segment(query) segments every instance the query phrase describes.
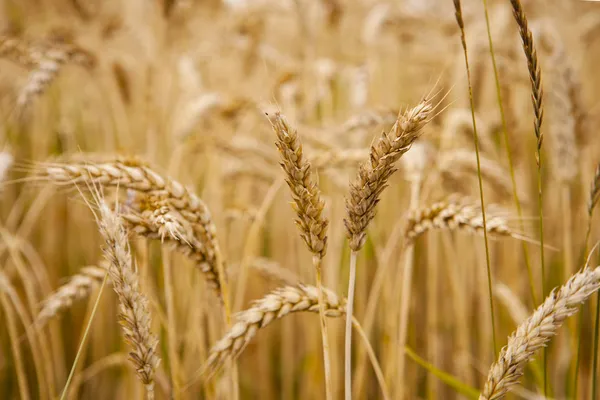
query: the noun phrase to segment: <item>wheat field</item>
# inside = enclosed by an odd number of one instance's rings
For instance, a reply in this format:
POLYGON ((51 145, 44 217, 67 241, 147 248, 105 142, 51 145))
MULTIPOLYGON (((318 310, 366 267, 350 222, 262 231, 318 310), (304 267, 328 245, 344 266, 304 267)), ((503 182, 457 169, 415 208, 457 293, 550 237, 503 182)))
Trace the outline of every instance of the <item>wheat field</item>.
POLYGON ((599 399, 600 279, 600 225, 595 208, 600 199, 600 145, 595 136, 600 125, 600 82, 596 70, 600 57, 600 2, 575 0, 0 0, 0 399, 32 399, 599 399))

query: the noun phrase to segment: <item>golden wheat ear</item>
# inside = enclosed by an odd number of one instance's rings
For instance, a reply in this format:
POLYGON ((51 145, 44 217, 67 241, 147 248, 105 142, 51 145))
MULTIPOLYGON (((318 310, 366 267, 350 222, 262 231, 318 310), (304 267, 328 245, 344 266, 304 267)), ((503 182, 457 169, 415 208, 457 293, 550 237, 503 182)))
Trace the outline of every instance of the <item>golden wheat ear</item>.
POLYGON ((115 291, 119 299, 119 318, 126 341, 131 347, 129 358, 133 364, 140 381, 145 385, 148 400, 154 398, 154 379, 155 371, 161 361, 157 353, 158 339, 151 332, 152 317, 149 308, 149 302, 145 294, 141 291, 137 270, 134 266, 127 238, 127 234, 118 215, 110 209, 103 199, 97 197, 98 209, 98 228, 105 241, 103 251, 108 263, 108 271, 115 291))
POLYGON ((518 384, 519 379, 523 374, 525 366, 533 357, 536 351, 544 347, 558 331, 564 320, 578 311, 578 306, 585 301, 600 288, 600 266, 593 269, 587 267, 580 272, 574 275, 562 286, 553 290, 543 303, 526 319, 508 339, 508 344, 502 349, 497 360, 490 368, 485 386, 479 398, 481 400, 498 400, 504 398, 511 386, 518 384))

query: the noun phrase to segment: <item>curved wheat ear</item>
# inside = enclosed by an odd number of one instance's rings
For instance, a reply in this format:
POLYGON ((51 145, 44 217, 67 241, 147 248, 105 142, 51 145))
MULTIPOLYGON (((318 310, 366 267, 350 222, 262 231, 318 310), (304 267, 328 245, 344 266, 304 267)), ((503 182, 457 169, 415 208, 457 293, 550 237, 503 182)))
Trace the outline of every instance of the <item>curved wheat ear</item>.
POLYGON ((41 327, 45 325, 48 321, 72 306, 76 302, 88 298, 90 294, 95 288, 99 287, 106 274, 106 269, 95 266, 87 266, 82 268, 78 273, 70 277, 69 280, 43 301, 41 309, 35 322, 36 326, 41 327))
POLYGON ((136 160, 116 160, 118 161, 90 164, 79 162, 74 162, 66 164, 56 163, 42 164, 38 165, 38 178, 49 180, 57 184, 70 184, 89 183, 129 189, 155 197, 165 201, 187 221, 189 222, 194 233, 202 245, 203 253, 207 263, 217 276, 221 278, 219 272, 220 252, 214 224, 208 208, 200 198, 177 181, 162 176, 143 163, 136 160))
MULTIPOLYGON (((404 236, 409 240, 414 240, 428 231, 432 229, 447 230, 460 230, 467 231, 479 234, 483 234, 483 217, 480 204, 466 199, 452 199, 435 203, 430 206, 419 208, 410 212, 404 236)), ((502 236, 510 236, 518 238, 524 237, 512 231, 508 224, 508 220, 503 215, 507 214, 500 211, 499 207, 491 205, 488 211, 486 206, 487 228, 488 234, 499 237, 502 236)))
POLYGON ((104 254, 109 264, 108 271, 120 303, 119 310, 119 319, 124 332, 125 339, 132 349, 129 355, 139 378, 145 386, 148 399, 154 399, 154 374, 161 360, 155 351, 159 341, 151 332, 151 315, 148 306, 149 302, 146 296, 140 290, 137 272, 134 267, 127 239, 127 234, 119 219, 102 200, 99 200, 99 212, 98 223, 100 232, 106 243, 103 249, 104 254))
MULTIPOLYGON (((302 284, 294 287, 289 286, 275 290, 263 298, 256 301, 250 309, 238 313, 236 317, 237 321, 225 336, 212 347, 207 361, 204 368, 205 372, 215 372, 224 362, 229 357, 236 359, 260 329, 270 324, 273 320, 281 318, 291 313, 302 311, 319 312, 318 302, 319 292, 317 287, 302 284)), ((341 316, 345 310, 345 301, 328 289, 323 288, 325 312, 326 316, 334 317, 341 316)))
POLYGON ((371 148, 370 160, 361 166, 355 181, 350 184, 349 195, 346 200, 347 217, 344 221, 352 250, 357 251, 362 247, 366 239, 366 228, 375 215, 375 209, 381 193, 386 188, 389 177, 396 171, 394 164, 401 156, 409 150, 412 144, 421 134, 423 126, 428 122, 428 118, 433 109, 429 99, 423 99, 418 105, 399 115, 397 120, 389 133, 384 132, 378 141, 371 148))
POLYGON ((158 240, 169 245, 193 261, 204 275, 209 285, 220 294, 220 284, 218 270, 209 261, 209 255, 206 247, 195 235, 190 222, 185 220, 182 214, 173 209, 166 201, 149 196, 145 197, 120 211, 120 217, 129 230, 147 239, 158 240))
POLYGON ((518 379, 522 376, 525 365, 530 361, 537 350, 545 346, 555 334, 566 318, 578 312, 578 305, 586 300, 600 288, 600 266, 594 269, 586 268, 573 276, 561 287, 552 291, 543 304, 537 308, 533 314, 517 328, 509 338, 508 343, 501 351, 498 359, 491 367, 484 389, 479 398, 481 400, 496 400, 504 398, 510 387, 518 383, 518 379))

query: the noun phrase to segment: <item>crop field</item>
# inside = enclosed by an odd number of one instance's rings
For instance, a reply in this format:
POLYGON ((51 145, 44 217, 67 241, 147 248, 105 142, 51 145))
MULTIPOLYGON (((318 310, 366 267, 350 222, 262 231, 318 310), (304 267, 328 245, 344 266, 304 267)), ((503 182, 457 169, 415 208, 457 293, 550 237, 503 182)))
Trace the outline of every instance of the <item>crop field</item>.
POLYGON ((468 399, 599 399, 600 309, 600 138, 600 1, 569 0, 0 0, 0 399, 42 400, 89 399, 326 399, 468 399))

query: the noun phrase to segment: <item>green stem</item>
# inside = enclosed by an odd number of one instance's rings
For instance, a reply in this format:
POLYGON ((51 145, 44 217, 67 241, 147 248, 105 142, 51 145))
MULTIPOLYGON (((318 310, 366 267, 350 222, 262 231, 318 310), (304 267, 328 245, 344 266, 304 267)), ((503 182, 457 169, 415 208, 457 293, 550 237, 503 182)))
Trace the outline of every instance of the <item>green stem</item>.
POLYGON ((439 369, 416 354, 413 350, 406 346, 404 349, 407 356, 408 356, 414 361, 422 367, 461 394, 471 400, 476 400, 479 396, 479 391, 476 389, 468 385, 461 382, 455 377, 439 369))
MULTIPOLYGON (((488 40, 494 75, 498 105, 501 119, 504 143, 506 151, 514 199, 519 222, 519 228, 523 233, 524 229, 522 207, 520 201, 517 188, 516 178, 509 137, 508 130, 501 91, 501 88, 491 32, 488 10, 487 0, 483 0, 488 40)), ((535 290, 533 272, 530 260, 527 242, 521 240, 527 270, 532 301, 534 306, 538 304, 536 297, 535 290)))
POLYGON ((60 400, 64 400, 68 391, 68 388, 73 378, 76 367, 85 344, 96 312, 105 286, 108 279, 108 273, 106 273, 101 286, 93 308, 87 325, 84 334, 82 338, 74 361, 71 369, 66 383, 60 398, 60 400))
POLYGON ((468 56, 467 47, 461 8, 460 0, 454 0, 456 12, 456 17, 461 33, 461 41, 463 49, 467 75, 470 102, 472 119, 474 140, 477 165, 480 200, 482 212, 483 229, 485 246, 489 296, 491 320, 492 326, 492 335, 494 355, 498 353, 495 324, 491 267, 489 246, 487 234, 487 225, 484 200, 483 184, 482 182, 479 147, 479 141, 476 124, 475 111, 471 78, 468 56))

